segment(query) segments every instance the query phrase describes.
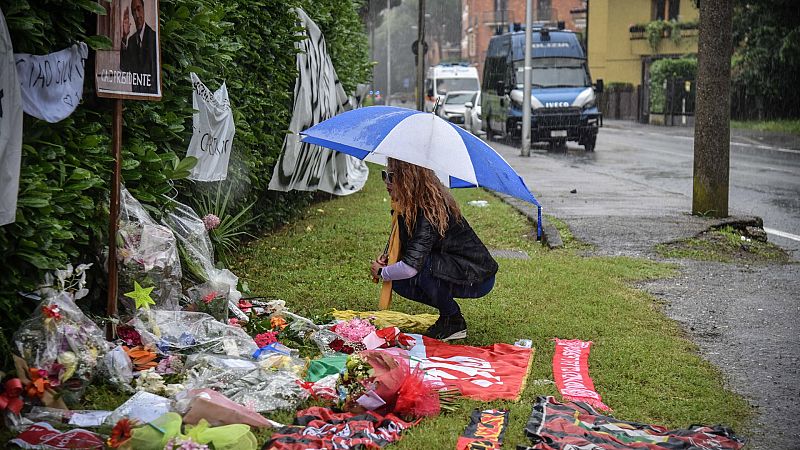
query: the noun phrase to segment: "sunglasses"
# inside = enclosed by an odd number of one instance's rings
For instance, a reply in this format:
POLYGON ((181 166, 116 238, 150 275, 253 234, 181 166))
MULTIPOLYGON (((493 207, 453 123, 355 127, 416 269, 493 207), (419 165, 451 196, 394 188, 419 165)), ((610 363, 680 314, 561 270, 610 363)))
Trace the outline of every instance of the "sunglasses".
POLYGON ((381 171, 382 180, 386 183, 393 183, 394 173, 395 172, 391 172, 384 170, 381 171))

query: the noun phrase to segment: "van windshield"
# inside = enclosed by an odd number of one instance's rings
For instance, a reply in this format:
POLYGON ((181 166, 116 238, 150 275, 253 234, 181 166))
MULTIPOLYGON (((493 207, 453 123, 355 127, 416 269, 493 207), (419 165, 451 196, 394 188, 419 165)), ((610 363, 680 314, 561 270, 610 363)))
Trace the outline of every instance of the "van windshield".
POLYGON ((436 80, 437 94, 444 95, 448 92, 453 91, 478 91, 480 88, 479 83, 477 78, 440 78, 436 80))
MULTIPOLYGON (((565 58, 537 58, 532 60, 532 88, 571 87, 587 87, 592 85, 585 67, 585 61, 581 59, 565 58)), ((514 61, 516 76, 515 83, 517 89, 523 89, 524 71, 524 61, 514 61)))

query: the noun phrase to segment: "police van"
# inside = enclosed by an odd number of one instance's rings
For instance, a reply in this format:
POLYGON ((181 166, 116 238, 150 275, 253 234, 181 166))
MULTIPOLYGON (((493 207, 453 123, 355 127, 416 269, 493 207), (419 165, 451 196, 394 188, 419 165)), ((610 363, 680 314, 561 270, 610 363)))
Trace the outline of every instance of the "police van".
POLYGON ((480 90, 479 78, 477 69, 464 63, 458 64, 441 64, 429 67, 425 82, 425 111, 431 112, 437 100, 443 100, 445 95, 451 91, 476 91, 480 90))
MULTIPOLYGON (((602 125, 602 115, 596 106, 596 95, 603 91, 603 80, 599 78, 593 86, 585 53, 577 35, 570 31, 545 27, 532 28, 531 142, 547 142, 552 146, 562 146, 568 141, 576 141, 588 151, 594 151, 598 130, 602 125)), ((522 122, 525 31, 515 31, 491 37, 484 67, 481 101, 483 120, 483 128, 489 138, 496 134, 515 137, 521 137, 522 122)))

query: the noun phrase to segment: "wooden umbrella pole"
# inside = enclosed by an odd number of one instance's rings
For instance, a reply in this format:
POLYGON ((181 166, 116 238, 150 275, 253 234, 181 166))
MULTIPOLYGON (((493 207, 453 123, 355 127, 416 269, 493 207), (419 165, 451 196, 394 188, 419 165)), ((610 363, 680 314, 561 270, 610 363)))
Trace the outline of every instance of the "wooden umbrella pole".
MULTIPOLYGON (((122 123, 123 99, 114 99, 114 105, 112 123, 112 151, 114 158, 114 169, 112 173, 109 214, 109 232, 108 269, 108 282, 107 315, 110 319, 117 315, 118 278, 117 263, 117 247, 116 242, 118 227, 120 199, 121 165, 122 123)), ((115 334, 114 322, 109 321, 106 328, 107 339, 112 340, 115 334)))

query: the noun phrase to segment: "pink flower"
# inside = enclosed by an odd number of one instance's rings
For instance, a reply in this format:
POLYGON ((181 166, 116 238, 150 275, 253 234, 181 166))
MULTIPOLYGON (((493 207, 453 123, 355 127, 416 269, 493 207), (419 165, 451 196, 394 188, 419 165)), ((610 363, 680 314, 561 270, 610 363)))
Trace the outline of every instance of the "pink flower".
POLYGON ((211 230, 219 226, 221 221, 219 217, 210 213, 202 218, 206 230, 211 230))
POLYGON ((277 343, 277 332, 268 331, 255 336, 254 339, 258 347, 261 348, 273 343, 277 343))
POLYGON ((237 318, 229 318, 228 320, 228 324, 232 326, 234 326, 241 327, 241 325, 239 323, 239 319, 237 318))
POLYGON ((367 320, 356 318, 351 319, 351 320, 339 323, 332 327, 332 331, 341 336, 351 341, 360 342, 361 340, 372 332, 376 331, 376 328, 367 320))
POLYGON ((243 299, 239 299, 238 306, 243 312, 247 313, 251 310, 253 306, 249 301, 243 299))
POLYGON ((206 304, 208 304, 215 299, 218 295, 217 291, 213 291, 208 294, 202 297, 202 301, 206 304))

